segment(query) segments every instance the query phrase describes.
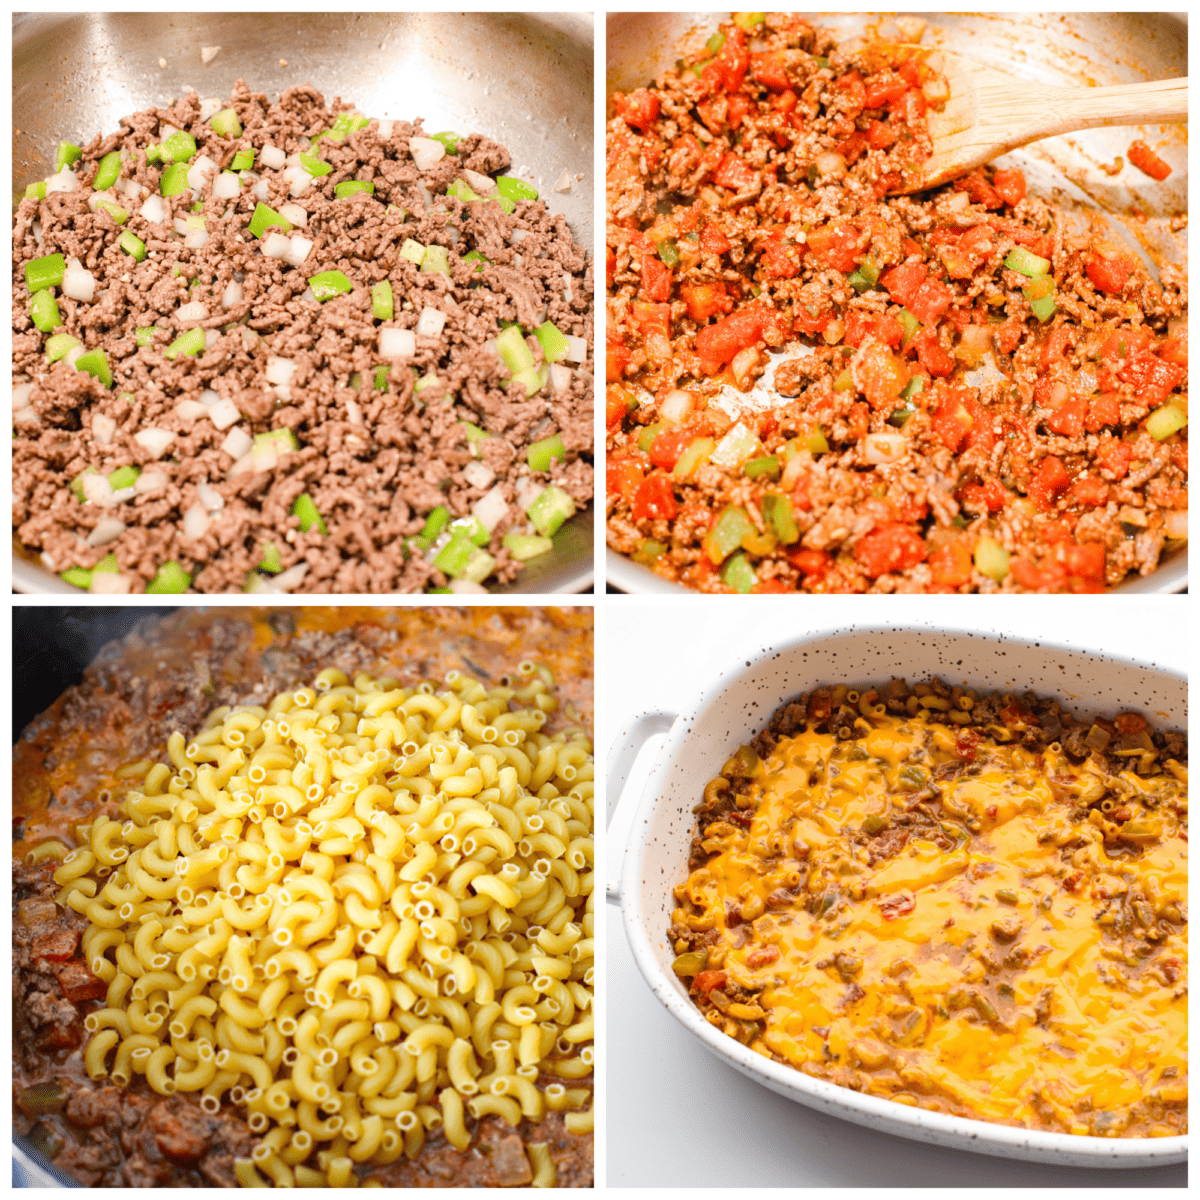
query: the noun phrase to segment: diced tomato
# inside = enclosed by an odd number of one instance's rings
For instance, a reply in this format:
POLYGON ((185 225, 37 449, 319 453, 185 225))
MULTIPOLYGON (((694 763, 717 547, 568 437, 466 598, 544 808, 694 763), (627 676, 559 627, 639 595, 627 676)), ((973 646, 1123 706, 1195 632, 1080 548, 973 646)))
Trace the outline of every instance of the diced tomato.
POLYGON ((909 84, 902 78, 888 69, 866 78, 865 83, 865 92, 866 106, 870 108, 879 108, 898 98, 902 97, 909 88, 909 84))
POLYGON ((845 317, 844 343, 856 348, 862 345, 868 336, 874 336, 877 340, 893 347, 899 347, 903 336, 903 331, 898 320, 888 315, 867 313, 860 310, 849 310, 845 317))
POLYGON ((616 92, 612 96, 614 108, 627 124, 644 131, 657 119, 660 109, 660 102, 657 95, 645 89, 639 89, 627 95, 616 92))
POLYGON ((783 56, 780 52, 751 53, 751 73, 755 79, 769 89, 776 92, 782 92, 791 86, 783 56))
POLYGON ((1007 205, 1014 206, 1026 197, 1026 180, 1022 170, 1015 169, 1008 169, 996 170, 993 177, 993 186, 1000 197, 1007 205))
POLYGON ((1060 547, 1056 551, 1070 577, 1072 591, 1090 591, 1102 588, 1105 580, 1106 551, 1102 543, 1087 543, 1081 544, 1071 543, 1060 547))
POLYGON ((1164 181, 1172 172, 1172 168, 1158 156, 1141 140, 1136 140, 1130 144, 1127 154, 1132 164, 1147 175, 1157 181, 1164 181))
POLYGON ((971 550, 962 540, 955 540, 940 547, 929 559, 932 581, 935 585, 956 588, 970 582, 973 571, 973 564, 971 550))
POLYGON ((673 271, 652 253, 646 252, 642 258, 642 283, 639 295, 650 301, 660 303, 668 301, 670 297, 673 271))
POLYGON ((965 485, 956 492, 955 496, 961 507, 971 512, 997 512, 1004 508, 1012 495, 998 480, 990 479, 984 483, 972 483, 965 485))
POLYGON ((618 425, 628 411, 626 398, 618 388, 610 387, 606 391, 606 425, 610 428, 618 425))
POLYGON ((789 562, 807 578, 819 578, 825 575, 833 565, 834 561, 831 555, 825 551, 800 548, 788 552, 787 557, 789 562))
POLYGON ((730 311, 733 306, 733 299, 727 293, 723 281, 709 284, 684 284, 680 286, 679 293, 687 306, 689 316, 695 321, 702 323, 712 316, 730 311))
POLYGON ((909 89, 899 101, 893 101, 891 105, 892 112, 899 114, 902 120, 913 129, 919 128, 926 116, 927 110, 927 103, 923 92, 919 89, 909 89))
POLYGON ((1158 349, 1158 356, 1166 362, 1182 367, 1186 369, 1188 365, 1188 349, 1186 335, 1177 333, 1169 336, 1158 349))
POLYGON ((39 935, 33 939, 30 949, 33 957, 59 962, 64 962, 72 958, 80 943, 81 931, 74 929, 57 929, 39 935))
POLYGON ((845 93, 845 102, 841 109, 850 117, 856 117, 866 105, 866 89, 858 72, 852 71, 840 77, 835 81, 834 86, 845 93))
POLYGON ((624 375, 624 371, 632 357, 631 353, 617 334, 609 333, 606 339, 606 383, 619 383, 624 375))
POLYGON ((631 305, 631 321, 646 336, 658 335, 669 338, 670 318, 670 304, 654 304, 636 301, 631 305))
POLYGON ((874 342, 864 348, 854 369, 855 378, 871 406, 878 411, 889 412, 899 404, 899 392, 909 383, 910 374, 902 362, 882 344, 874 342))
POLYGON ((914 57, 904 60, 897 68, 898 74, 910 87, 919 88, 923 82, 919 71, 918 60, 914 57))
POLYGON ((1088 432, 1097 432, 1105 426, 1120 424, 1120 409, 1119 398, 1116 393, 1101 393, 1090 398, 1085 425, 1088 432))
POLYGON ((842 156, 848 166, 853 166, 866 150, 868 145, 867 134, 856 130, 843 140, 837 144, 835 148, 836 152, 842 156))
POLYGON ((809 512, 812 508, 810 493, 810 477, 806 475, 801 475, 794 486, 792 496, 793 507, 803 512, 809 512))
POLYGON ((678 514, 671 479, 667 474, 656 473, 649 476, 637 487, 632 504, 632 516, 634 521, 641 521, 661 519, 671 521, 678 514))
POLYGON ((606 490, 608 496, 621 498, 628 502, 632 500, 644 478, 644 473, 638 463, 625 460, 611 461, 607 463, 606 476, 606 490))
POLYGON ((783 241, 779 236, 769 241, 763 249, 760 260, 765 274, 770 277, 789 279, 795 277, 800 272, 803 247, 796 244, 783 241))
POLYGON ((905 571, 925 560, 927 552, 925 541, 913 526, 897 523, 890 523, 882 526, 862 539, 855 548, 855 557, 869 577, 876 578, 883 574, 905 571))
POLYGON ((957 736, 955 748, 956 755, 964 761, 975 762, 980 735, 973 729, 964 729, 957 736))
POLYGON ((649 456, 653 464, 669 471, 673 468, 684 451, 696 438, 695 432, 689 428, 664 429, 657 435, 650 447, 649 456))
POLYGON ((755 172, 746 162, 731 152, 727 152, 720 161, 713 177, 718 185, 739 193, 754 183, 755 172))
POLYGON ((953 299, 953 294, 946 285, 936 280, 928 279, 919 285, 911 296, 907 306, 923 325, 931 326, 935 324, 949 307, 953 299))
POLYGON ((1047 511, 1053 508, 1057 495, 1066 489, 1070 483, 1070 478, 1061 460, 1054 456, 1049 456, 1042 460, 1029 485, 1028 494, 1040 508, 1047 511))
POLYGON ((739 128, 746 115, 753 109, 753 104, 747 97, 740 95, 731 95, 728 101, 726 119, 730 127, 734 129, 739 128))
POLYGON ((1069 502, 1081 505, 1095 507, 1106 503, 1108 498, 1109 486, 1105 481, 1095 478, 1084 478, 1076 481, 1068 494, 1069 502))
POLYGON ((1088 404, 1087 397, 1077 397, 1068 400, 1057 406, 1046 418, 1046 424, 1049 429, 1062 436, 1072 438, 1078 437, 1083 433, 1088 404))
POLYGON ((1113 330, 1102 344, 1100 351, 1100 358, 1119 365, 1134 357, 1140 352, 1150 347, 1153 341, 1153 334, 1145 325, 1134 327, 1124 327, 1113 330))
POLYGON ((722 47, 712 65, 720 72, 726 91, 735 92, 740 87, 750 65, 750 58, 745 46, 745 35, 741 29, 736 27, 730 30, 722 47))
POLYGON ((868 125, 867 132, 868 145, 874 149, 883 149, 895 143, 898 137, 897 132, 891 126, 879 121, 871 120, 868 125))
POLYGON ((936 333, 931 330, 924 330, 914 337, 909 347, 916 351, 920 363, 931 376, 940 377, 947 377, 953 374, 956 364, 952 356, 944 350, 937 338, 936 333))
MULTIPOLYGON (((791 594, 796 590, 781 579, 768 579, 757 582, 751 590, 753 594, 791 594)), ((764 949, 774 949, 774 947, 768 947, 764 949)), ((750 963, 749 956, 746 962, 750 963)))
POLYGON ((803 304, 797 304, 795 309, 794 322, 794 330, 801 333, 816 334, 823 333, 828 326, 833 316, 832 310, 813 313, 803 304))
POLYGON ((991 210, 1000 208, 1002 204, 1001 196, 993 185, 989 183, 982 170, 976 170, 966 176, 955 181, 953 186, 956 191, 966 191, 971 202, 982 204, 986 209, 991 210))
POLYGON ((1086 272, 1093 285, 1101 291, 1112 294, 1118 294, 1123 290, 1133 269, 1133 263, 1124 255, 1118 252, 1108 252, 1094 251, 1088 258, 1085 265, 1086 272))
POLYGON ((108 989, 107 982, 92 973, 81 961, 66 962, 54 971, 59 983, 64 998, 73 1003, 104 997, 108 989))
POLYGON ((926 265, 921 262, 905 262, 882 273, 878 281, 890 294, 892 298, 902 305, 907 306, 919 287, 924 283, 928 273, 926 265))
POLYGON ((720 255, 730 250, 732 244, 719 225, 710 220, 702 229, 700 235, 700 245, 702 253, 706 255, 720 255))
POLYGON ((870 408, 866 403, 856 402, 852 407, 848 420, 848 439, 852 441, 862 440, 868 434, 870 419, 870 408))
POLYGON ((1042 343, 1040 361, 1042 373, 1046 373, 1056 364, 1064 360, 1072 340, 1072 333, 1070 327, 1061 323, 1055 323, 1042 343))
POLYGON ((795 91, 789 88, 778 94, 773 100, 771 107, 777 111, 784 113, 791 113, 797 106, 799 102, 799 98, 795 91))
POLYGON ((616 266, 616 257, 615 250, 611 247, 606 247, 606 285, 610 290, 613 286, 616 266))
POLYGON ((1153 353, 1143 350, 1127 360, 1117 373, 1121 380, 1134 386, 1138 399, 1152 408, 1162 404, 1184 376, 1183 368, 1175 364, 1164 362, 1153 353))
POLYGON ((1116 480, 1120 480, 1127 474, 1132 460, 1132 449, 1130 445, 1117 438, 1109 436, 1101 439, 1094 453, 1096 461, 1101 468, 1110 472, 1116 480))
POLYGON ((1011 354, 1016 348, 1024 334, 1024 324, 1016 319, 1010 319, 1002 324, 993 327, 993 341, 1003 354, 1011 354))
POLYGON ((723 987, 728 979, 724 971, 705 970, 698 973, 693 979, 693 987, 704 996, 708 996, 710 992, 723 987))
POLYGON ((697 335, 695 345, 701 368, 708 374, 714 374, 726 363, 732 360, 739 351, 753 345, 769 331, 774 336, 782 326, 780 314, 765 305, 752 304, 700 330, 697 335))
POLYGON ((939 248, 939 255, 952 278, 961 279, 971 278, 982 264, 997 248, 999 235, 989 225, 980 223, 961 235, 952 247, 939 248))
POLYGON ((994 424, 991 413, 963 390, 945 389, 942 399, 932 418, 932 428, 951 452, 958 453, 964 447, 990 450, 995 442, 994 424))
POLYGON ((822 265, 846 273, 853 272, 861 257, 858 248, 860 232, 854 225, 842 221, 816 227, 807 234, 807 247, 822 265))
POLYGON ((724 131, 728 110, 728 99, 723 93, 719 93, 711 99, 697 104, 697 111, 706 128, 716 135, 721 135, 724 131))
POLYGON ((1017 557, 1010 561, 1010 576, 1019 585, 1031 590, 1047 589, 1053 591, 1061 590, 1067 582, 1067 574, 1061 565, 1049 559, 1044 559, 1039 563, 1023 557, 1017 557))

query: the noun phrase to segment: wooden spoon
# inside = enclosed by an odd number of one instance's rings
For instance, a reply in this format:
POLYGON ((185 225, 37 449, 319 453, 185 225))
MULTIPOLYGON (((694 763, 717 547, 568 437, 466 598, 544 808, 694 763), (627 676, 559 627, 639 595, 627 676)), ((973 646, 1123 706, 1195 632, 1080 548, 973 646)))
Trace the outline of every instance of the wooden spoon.
POLYGON ((949 85, 950 96, 940 113, 931 109, 927 116, 934 149, 916 182, 909 181, 892 194, 901 194, 940 185, 988 162, 1006 152, 1039 139, 1094 127, 1164 123, 1187 123, 1187 78, 1105 87, 1079 88, 1052 87, 1040 82, 1017 79, 954 53, 938 50, 944 61, 942 72, 949 85))

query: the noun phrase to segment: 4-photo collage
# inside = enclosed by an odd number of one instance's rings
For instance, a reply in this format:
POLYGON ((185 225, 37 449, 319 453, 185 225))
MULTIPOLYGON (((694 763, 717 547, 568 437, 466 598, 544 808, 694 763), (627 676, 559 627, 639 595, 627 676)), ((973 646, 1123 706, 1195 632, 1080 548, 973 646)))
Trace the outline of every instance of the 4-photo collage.
POLYGON ((13 1188, 606 1188, 1187 1187, 1187 13, 110 12, 12 13, 13 190, 10 688, 13 1188))

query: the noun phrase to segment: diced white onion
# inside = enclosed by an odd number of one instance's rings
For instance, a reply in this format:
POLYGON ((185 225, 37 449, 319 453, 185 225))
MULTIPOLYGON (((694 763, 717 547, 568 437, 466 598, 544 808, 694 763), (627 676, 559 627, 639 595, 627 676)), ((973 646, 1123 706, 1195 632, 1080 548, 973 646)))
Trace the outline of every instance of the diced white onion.
POLYGON ((244 326, 240 326, 240 334, 244 349, 248 351, 252 350, 257 344, 259 340, 259 335, 254 331, 244 326))
POLYGON ((184 246, 191 249, 201 249, 207 244, 210 239, 210 233, 205 229, 192 229, 184 239, 184 246))
POLYGON ((314 245, 313 241, 298 234, 293 234, 290 238, 287 252, 283 255, 284 261, 295 267, 300 267, 306 260, 314 245))
POLYGON ((202 47, 200 51, 202 62, 205 65, 211 62, 221 50, 221 46, 218 45, 202 47))
POLYGON ((313 183, 313 177, 301 168, 297 173, 291 175, 289 193, 293 198, 297 198, 307 193, 313 183))
POLYGON ((481 195, 485 195, 495 189, 497 185, 492 177, 464 168, 461 173, 462 177, 474 191, 481 195))
POLYGON ((553 186, 552 191, 559 193, 564 193, 570 190, 572 182, 572 178, 569 171, 564 169, 553 186))
POLYGON ((235 424, 241 417, 241 413, 232 401, 224 398, 207 410, 209 418, 217 430, 223 430, 235 424))
POLYGON ((299 154, 300 153, 294 153, 287 156, 285 163, 286 167, 293 168, 303 169, 299 154))
POLYGON ((908 449, 908 441, 902 433, 868 433, 863 442, 863 453, 867 462, 877 465, 895 463, 905 456, 908 449))
POLYGON ((553 391, 560 392, 568 390, 570 386, 572 375, 571 370, 560 363, 552 363, 549 368, 551 386, 553 391))
POLYGON ((242 427, 234 427, 229 433, 221 444, 221 450, 228 454, 235 460, 242 458, 253 447, 253 439, 242 427))
POLYGON ((106 476, 100 474, 88 473, 83 475, 80 482, 83 495, 87 501, 100 506, 108 506, 112 501, 112 489, 106 476))
POLYGON ((489 487, 494 480, 495 476, 494 470, 481 461, 473 460, 463 468, 463 477, 471 486, 483 489, 489 487))
MULTIPOLYGON (((488 492, 473 505, 472 512, 486 529, 490 532, 496 528, 509 512, 509 505, 505 499, 502 487, 498 485, 488 492)), ((483 465, 478 463, 469 465, 483 465)))
POLYGON ((31 229, 36 241, 40 243, 43 239, 44 230, 41 222, 37 220, 32 222, 31 229))
POLYGON ((74 366, 78 359, 82 357, 86 351, 84 347, 81 345, 73 348, 64 356, 64 361, 69 365, 74 366))
POLYGON ((152 470, 143 470, 133 486, 136 493, 145 494, 165 488, 169 482, 169 478, 164 472, 152 470))
POLYGON ((392 137, 394 121, 389 119, 381 119, 378 123, 377 135, 381 141, 388 141, 392 137))
POLYGON ((112 500, 113 504, 122 503, 133 499, 137 491, 133 485, 126 487, 114 490, 112 494, 112 500))
POLYGON ((164 121, 160 126, 160 138, 165 140, 180 130, 169 123, 164 121))
POLYGON ((193 322, 206 319, 209 314, 207 305, 201 301, 191 301, 180 306, 176 311, 176 317, 182 323, 193 322))
POLYGON ((104 545, 116 539, 126 528, 125 523, 115 518, 105 518, 100 521, 86 539, 86 544, 91 547, 96 547, 104 545))
POLYGON ((262 252, 265 256, 277 259, 283 259, 290 249, 290 242, 288 237, 276 231, 272 231, 261 243, 262 252))
POLYGON ((284 167, 287 157, 283 150, 278 148, 271 144, 265 144, 258 157, 260 162, 265 166, 274 169, 279 169, 284 167))
POLYGON ((587 342, 585 338, 572 335, 565 335, 568 348, 565 357, 566 361, 581 364, 585 362, 587 354, 587 342))
MULTIPOLYGON (((92 417, 91 426, 92 435, 97 444, 104 445, 110 445, 115 435, 116 423, 112 417, 102 414, 96 414, 92 417)), ((14 407, 22 407, 16 404, 16 395, 17 389, 14 389, 14 407)))
POLYGON ((302 227, 306 226, 308 214, 304 208, 297 204, 287 203, 279 206, 278 213, 294 225, 302 227))
POLYGON ((234 307, 242 302, 244 295, 244 285, 236 280, 232 280, 227 284, 222 297, 222 307, 226 309, 234 307))
POLYGON ((123 193, 128 199, 136 201, 140 199, 147 194, 148 189, 134 180, 130 179, 121 182, 118 186, 123 193))
POLYGON ((197 494, 201 502, 209 512, 219 511, 224 505, 224 497, 210 485, 206 483, 200 483, 197 487, 197 494))
POLYGON ((520 228, 514 228, 509 235, 508 241, 514 245, 520 244, 529 236, 528 231, 520 228))
POLYGON ((364 421, 360 405, 353 399, 346 400, 347 420, 353 425, 362 426, 364 421))
POLYGON ((184 515, 184 535, 189 538, 199 538, 206 533, 211 523, 211 519, 205 506, 201 503, 196 503, 189 507, 184 515))
POLYGON ((270 199, 270 189, 268 181, 264 179, 260 179, 252 188, 252 193, 257 199, 265 202, 270 199))
POLYGON ((675 423, 681 423, 690 413, 693 409, 695 404, 695 397, 691 392, 675 389, 666 395, 659 408, 659 415, 663 420, 675 423))
POLYGON ((220 402, 221 398, 220 394, 212 388, 206 388, 201 391, 199 398, 201 403, 210 408, 220 402))
POLYGON ((447 319, 447 314, 435 308, 425 307, 421 312, 415 331, 418 336, 437 336, 441 334, 447 319))
POLYGON ((450 591, 456 594, 488 594, 485 587, 473 581, 464 579, 454 579, 450 581, 449 587, 450 591))
POLYGON ((200 106, 200 120, 206 121, 218 112, 223 110, 225 105, 222 100, 214 98, 206 98, 201 101, 200 106))
POLYGON ((1164 532, 1168 538, 1177 539, 1188 539, 1188 510, 1172 510, 1167 512, 1164 518, 1164 532))
POLYGON ((205 350, 211 348, 218 339, 222 337, 221 330, 214 328, 210 328, 205 331, 205 350))
POLYGON ((386 358, 410 358, 416 355, 416 338, 413 330, 398 329, 389 327, 380 329, 379 336, 379 353, 386 358))
POLYGON ((175 232, 181 235, 186 235, 192 228, 185 217, 181 216, 177 216, 173 220, 172 224, 175 232))
POLYGON ((517 502, 523 511, 527 511, 532 504, 545 489, 544 485, 538 483, 527 476, 519 486, 517 494, 517 502))
POLYGON ((276 385, 274 389, 278 397, 282 400, 287 400, 291 399, 291 389, 289 385, 276 385))
POLYGON ((311 286, 305 290, 301 297, 302 300, 313 302, 313 303, 317 303, 315 295, 311 287, 311 286))
POLYGON ((236 173, 230 172, 222 172, 213 183, 212 196, 216 199, 232 199, 239 195, 241 187, 241 181, 236 173))
POLYGON ((206 155, 202 154, 193 161, 187 173, 187 181, 190 188, 195 191, 200 191, 208 177, 214 172, 218 170, 218 164, 206 155))
POLYGON ((110 572, 93 572, 88 590, 91 594, 114 595, 130 593, 132 581, 128 575, 110 572))
POLYGON ((167 217, 161 196, 151 194, 145 201, 139 210, 139 215, 151 224, 162 225, 167 217))
POLYGON ((25 383, 14 385, 12 390, 13 410, 18 410, 28 405, 33 386, 33 382, 25 382, 25 383))
POLYGON ((93 275, 88 271, 82 268, 69 268, 64 273, 62 287, 64 295, 83 302, 92 302, 95 290, 95 280, 93 275))
POLYGON ((175 412, 181 419, 190 421, 205 418, 209 415, 209 408, 201 402, 193 400, 182 400, 176 405, 175 412))
POLYGON ((563 284, 563 297, 566 303, 570 304, 573 299, 572 278, 569 273, 564 272, 562 276, 563 284))
POLYGON ((288 591, 302 583, 308 569, 308 563, 301 563, 275 576, 273 581, 274 587, 281 591, 288 591))
POLYGON ((268 382, 274 384, 288 384, 297 366, 292 359, 276 356, 268 356, 265 374, 268 382))
POLYGON ((161 458, 174 440, 176 435, 172 431, 154 427, 152 427, 141 431, 134 435, 134 441, 149 453, 152 458, 161 458))
POLYGON ((437 163, 445 156, 446 149, 442 142, 431 139, 419 137, 410 137, 409 142, 409 148, 418 170, 425 171, 437 163))
POLYGON ((49 177, 45 181, 47 195, 61 192, 65 193, 78 190, 79 186, 77 178, 68 166, 64 166, 60 172, 49 177))
POLYGON ((57 572, 58 569, 56 560, 48 552, 43 551, 40 556, 40 560, 45 567, 52 572, 57 572))
POLYGON ((82 264, 79 258, 73 255, 66 257, 65 264, 67 268, 76 269, 82 269, 82 264))
POLYGON ((253 464, 253 468, 257 471, 263 471, 272 469, 277 465, 278 459, 277 443, 273 440, 255 444, 250 454, 253 464))

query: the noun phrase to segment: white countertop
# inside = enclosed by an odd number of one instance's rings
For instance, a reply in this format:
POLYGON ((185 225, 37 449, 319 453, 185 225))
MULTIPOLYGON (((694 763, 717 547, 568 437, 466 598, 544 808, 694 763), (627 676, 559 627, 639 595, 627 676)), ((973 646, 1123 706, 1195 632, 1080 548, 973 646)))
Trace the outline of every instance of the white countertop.
MULTIPOLYGON (((633 961, 617 908, 607 908, 606 1170, 609 1187, 907 1187, 1186 1187, 1187 1164, 1134 1171, 1058 1168, 948 1150, 873 1132, 795 1104, 754 1083, 707 1052, 657 1003, 633 961)), ((687 705, 699 689, 764 641, 842 625, 850 609, 855 620, 933 621, 960 628, 1003 629, 1010 634, 1109 651, 1181 670, 1187 663, 1187 597, 1133 598, 1022 597, 997 602, 946 597, 816 597, 751 604, 738 597, 609 600, 603 733, 610 740, 634 712, 687 705)), ((615 876, 635 805, 653 756, 644 753, 610 832, 607 873, 615 876)))

